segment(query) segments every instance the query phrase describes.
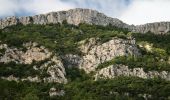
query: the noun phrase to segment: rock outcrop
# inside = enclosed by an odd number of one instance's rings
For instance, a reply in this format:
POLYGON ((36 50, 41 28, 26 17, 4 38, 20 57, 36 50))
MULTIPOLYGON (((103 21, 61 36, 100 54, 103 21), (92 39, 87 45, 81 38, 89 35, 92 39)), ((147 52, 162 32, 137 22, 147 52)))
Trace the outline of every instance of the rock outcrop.
POLYGON ((156 34, 164 34, 170 31, 170 22, 163 22, 151 23, 143 25, 139 25, 135 26, 133 25, 129 25, 116 18, 112 18, 107 16, 106 15, 95 10, 87 9, 75 8, 77 9, 72 9, 67 11, 51 12, 46 14, 42 14, 33 16, 21 17, 18 18, 13 16, 14 17, 9 17, 0 20, 0 29, 2 29, 9 26, 20 24, 26 25, 29 24, 47 24, 54 23, 52 24, 61 23, 65 20, 70 24, 77 25, 81 23, 85 23, 99 25, 104 25, 102 26, 110 25, 121 28, 126 28, 133 32, 138 32, 143 33, 152 32, 156 34))
POLYGON ((23 48, 25 48, 25 50, 20 49, 16 48, 9 47, 5 44, 1 44, 0 47, 0 49, 5 49, 5 51, 0 58, 0 62, 8 63, 14 61, 12 62, 23 64, 30 64, 34 61, 41 61, 46 59, 50 57, 51 55, 52 57, 52 53, 47 49, 44 48, 46 47, 40 46, 42 47, 37 47, 38 45, 39 44, 35 43, 30 42, 30 43, 23 44, 23 48))
POLYGON ((56 83, 66 83, 67 81, 66 76, 65 78, 66 72, 65 74, 65 69, 61 60, 60 57, 57 56, 44 47, 42 46, 38 46, 38 44, 34 42, 30 42, 28 43, 23 44, 23 48, 22 49, 9 47, 8 46, 7 44, 1 44, 0 46, 0 50, 4 51, 0 53, 0 63, 7 63, 14 62, 17 64, 29 64, 29 65, 33 63, 34 62, 43 62, 39 65, 36 65, 36 63, 33 67, 32 65, 32 69, 37 70, 42 73, 40 73, 34 77, 31 76, 31 75, 25 78, 18 78, 12 75, 13 73, 8 77, 5 77, 1 76, 1 78, 9 80, 20 81, 18 80, 24 81, 39 82, 43 82, 56 83), (21 50, 24 48, 25 48, 25 50, 21 50), (39 77, 43 75, 45 76, 41 77, 39 77))
POLYGON ((158 22, 154 23, 150 23, 142 25, 139 25, 135 27, 132 31, 136 32, 143 33, 151 32, 157 34, 165 34, 169 32, 170 32, 170 22, 158 22))
POLYGON ((57 96, 64 96, 65 95, 65 91, 63 90, 57 90, 56 88, 52 87, 49 92, 50 97, 57 96))
POLYGON ((161 78, 166 80, 170 80, 170 73, 166 71, 160 71, 162 72, 155 71, 151 71, 145 72, 143 68, 135 68, 131 69, 127 66, 123 65, 113 65, 109 66, 98 71, 95 76, 95 80, 97 80, 101 78, 104 78, 109 79, 114 78, 118 76, 131 76, 138 77, 146 79, 153 78, 161 78))
POLYGON ((126 56, 130 55, 139 56, 140 54, 140 53, 135 43, 135 40, 126 40, 118 38, 114 38, 111 40, 105 43, 101 43, 96 40, 98 39, 92 38, 91 39, 83 41, 81 41, 80 45, 81 43, 80 50, 85 54, 81 57, 80 57, 76 55, 71 55, 70 53, 68 56, 67 54, 65 59, 67 59, 68 63, 72 65, 73 66, 77 66, 82 69, 83 69, 88 73, 92 71, 95 71, 96 67, 100 64, 110 60, 116 57, 121 56, 126 56))

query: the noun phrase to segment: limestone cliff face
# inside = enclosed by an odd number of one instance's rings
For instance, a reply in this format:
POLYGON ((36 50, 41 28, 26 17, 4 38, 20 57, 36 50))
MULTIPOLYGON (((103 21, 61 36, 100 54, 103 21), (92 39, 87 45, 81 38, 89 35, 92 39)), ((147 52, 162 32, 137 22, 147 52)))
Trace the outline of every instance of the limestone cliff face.
POLYGON ((26 64, 30 64, 34 61, 41 61, 46 59, 50 57, 51 55, 52 57, 52 53, 47 49, 44 48, 46 47, 40 46, 42 47, 37 47, 38 44, 36 43, 29 42, 31 43, 27 43, 23 45, 25 47, 26 51, 24 53, 24 50, 16 48, 11 48, 7 46, 9 45, 5 44, 1 44, 0 47, 0 49, 4 49, 5 50, 4 55, 3 53, 1 57, 0 55, 0 62, 8 63, 14 61, 12 62, 26 64))
POLYGON ((33 66, 32 67, 33 70, 39 70, 37 71, 41 72, 34 77, 31 76, 31 75, 25 78, 18 78, 14 76, 13 77, 13 72, 9 77, 5 77, 1 76, 1 78, 9 80, 13 80, 18 81, 20 80, 23 81, 27 80, 33 82, 49 82, 49 83, 53 82, 62 83, 66 83, 67 81, 66 76, 65 78, 66 72, 65 74, 65 69, 61 60, 60 57, 57 56, 50 51, 46 48, 42 46, 38 46, 38 44, 34 42, 35 43, 30 42, 28 43, 23 44, 23 47, 26 49, 24 50, 20 48, 9 47, 7 44, 0 44, 0 50, 4 51, 0 53, 0 63, 7 63, 14 62, 17 64, 31 64, 34 62, 43 62, 39 65, 36 65, 36 64, 33 66), (47 74, 46 75, 40 78, 43 74, 47 74))
POLYGON ((41 62, 41 64, 35 64, 31 66, 33 70, 35 70, 41 72, 33 76, 19 77, 14 76, 11 72, 9 76, 0 76, 1 78, 9 80, 20 81, 42 82, 46 82, 51 83, 55 82, 60 83, 67 83, 66 73, 65 71, 65 67, 77 67, 86 71, 86 73, 94 72, 97 74, 94 76, 96 80, 102 78, 113 78, 119 76, 134 76, 144 78, 149 78, 160 77, 167 80, 170 80, 170 73, 166 71, 159 72, 155 71, 152 71, 146 72, 141 68, 137 68, 131 69, 127 67, 129 66, 119 65, 115 65, 109 66, 100 70, 96 70, 100 63, 101 64, 107 61, 109 61, 119 56, 140 56, 141 54, 139 49, 138 48, 134 39, 122 39, 114 37, 111 40, 104 43, 101 43, 98 38, 92 38, 84 40, 78 43, 80 44, 79 48, 83 55, 77 55, 69 54, 57 56, 57 55, 43 46, 38 45, 37 43, 33 42, 24 43, 22 48, 10 47, 6 44, 0 44, 0 63, 7 63, 14 62, 17 64, 24 64, 29 65, 34 63, 35 62, 41 62))
POLYGON ((90 39, 85 41, 83 41, 79 44, 81 44, 80 49, 84 54, 82 57, 76 56, 78 55, 70 55, 72 54, 66 55, 66 58, 69 64, 72 64, 72 66, 77 66, 82 69, 83 69, 88 73, 95 70, 99 64, 103 63, 107 61, 111 60, 116 57, 121 56, 126 56, 130 55, 139 56, 140 54, 140 53, 137 47, 136 48, 135 40, 126 40, 118 38, 114 38, 111 40, 105 43, 103 43, 97 42, 97 39, 93 38, 90 39))
POLYGON ((108 17, 102 13, 100 13, 94 10, 87 9, 83 9, 77 8, 78 9, 73 9, 66 11, 53 12, 45 14, 38 15, 25 17, 15 18, 17 17, 10 17, 3 19, 0 20, 0 27, 1 29, 6 27, 8 26, 15 25, 20 23, 24 25, 31 24, 29 23, 36 24, 42 24, 57 23, 61 23, 65 20, 67 20, 68 23, 71 24, 77 25, 81 23, 95 24, 98 25, 107 25, 112 24, 114 26, 125 28, 129 26, 116 18, 112 18, 108 17))
POLYGON ((94 10, 89 9, 85 9, 77 8, 78 9, 73 9, 66 11, 53 12, 45 14, 35 15, 36 16, 19 17, 19 18, 12 16, 14 17, 9 17, 0 20, 0 29, 2 29, 8 26, 20 24, 26 25, 29 24, 46 24, 53 23, 53 24, 57 23, 61 23, 65 20, 70 24, 72 24, 77 25, 81 23, 85 23, 99 25, 104 25, 102 26, 110 25, 115 26, 121 28, 126 28, 130 30, 130 31, 143 33, 150 32, 148 31, 155 33, 155 34, 159 34, 166 33, 170 31, 170 22, 163 22, 151 23, 143 25, 133 26, 135 25, 129 25, 125 23, 118 19, 114 18, 108 17, 104 14, 94 10))
POLYGON ((151 32, 157 34, 164 34, 170 32, 170 22, 157 22, 155 23, 150 23, 142 25, 139 25, 135 27, 132 31, 136 32, 143 33, 151 32))
POLYGON ((98 71, 95 76, 95 80, 97 80, 101 78, 109 79, 114 78, 118 76, 131 76, 138 77, 146 79, 153 78, 161 78, 166 80, 170 80, 170 73, 166 71, 159 72, 157 71, 151 71, 145 72, 143 68, 135 68, 131 69, 127 67, 129 66, 121 65, 112 65, 110 66, 109 66, 98 71))
POLYGON ((66 63, 65 66, 68 67, 77 67, 81 69, 83 69, 88 73, 92 72, 92 71, 96 73, 94 76, 95 78, 95 80, 97 80, 101 78, 110 78, 108 79, 114 78, 118 76, 124 76, 131 77, 131 76, 143 78, 145 79, 159 77, 166 80, 170 80, 170 74, 168 71, 164 71, 160 72, 152 70, 152 71, 145 72, 143 68, 137 68, 137 66, 135 66, 136 68, 131 69, 127 66, 123 65, 112 65, 105 68, 103 68, 100 70, 95 69, 101 64, 107 61, 109 61, 119 56, 130 56, 128 55, 135 56, 141 56, 140 51, 137 47, 136 43, 134 39, 126 40, 127 39, 114 38, 108 42, 102 43, 99 42, 98 39, 92 38, 91 39, 85 40, 80 42, 80 50, 85 54, 82 56, 75 55, 69 54, 65 55, 65 56, 61 58, 64 59, 66 63))

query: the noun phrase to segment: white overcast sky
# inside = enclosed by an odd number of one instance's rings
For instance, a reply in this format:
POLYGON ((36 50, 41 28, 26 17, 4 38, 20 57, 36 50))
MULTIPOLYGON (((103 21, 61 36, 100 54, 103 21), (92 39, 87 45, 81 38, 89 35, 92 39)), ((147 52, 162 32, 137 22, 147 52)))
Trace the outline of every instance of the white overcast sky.
POLYGON ((89 8, 97 10, 104 13, 109 16, 114 18, 118 18, 126 23, 131 24, 136 24, 134 25, 163 21, 170 21, 170 0, 0 0, 0 17, 3 18, 9 16, 26 16, 44 13, 55 11, 66 10, 74 8, 89 8))

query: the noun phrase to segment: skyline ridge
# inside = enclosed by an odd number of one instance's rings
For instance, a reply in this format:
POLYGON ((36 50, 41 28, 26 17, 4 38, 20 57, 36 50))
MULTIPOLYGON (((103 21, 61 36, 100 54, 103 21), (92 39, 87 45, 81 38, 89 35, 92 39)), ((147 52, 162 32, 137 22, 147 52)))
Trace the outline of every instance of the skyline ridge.
POLYGON ((133 32, 145 33, 150 32, 158 34, 167 33, 170 31, 170 22, 165 22, 167 21, 162 22, 148 23, 141 25, 130 25, 124 22, 117 18, 108 17, 108 16, 103 13, 98 12, 100 11, 89 9, 78 8, 76 9, 72 9, 65 11, 50 12, 45 14, 33 15, 35 16, 18 17, 18 18, 14 16, 13 17, 9 17, 5 19, 1 19, 0 22, 0 28, 2 29, 8 26, 16 25, 20 23, 21 24, 25 25, 30 24, 48 24, 53 23, 51 24, 62 23, 65 19, 68 23, 69 24, 78 25, 81 23, 85 23, 89 24, 100 25, 104 26, 111 25, 120 28, 125 28, 133 32))

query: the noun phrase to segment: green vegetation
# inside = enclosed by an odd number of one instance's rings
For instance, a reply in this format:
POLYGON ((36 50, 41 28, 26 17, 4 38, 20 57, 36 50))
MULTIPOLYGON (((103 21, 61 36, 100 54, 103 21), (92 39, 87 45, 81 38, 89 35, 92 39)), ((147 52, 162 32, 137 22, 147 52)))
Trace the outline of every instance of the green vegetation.
POLYGON ((36 75, 40 75, 41 77, 45 76, 49 76, 48 75, 46 72, 47 69, 36 70, 32 67, 35 65, 37 66, 35 67, 39 67, 47 61, 49 60, 47 59, 44 60, 39 62, 32 61, 34 62, 31 64, 16 64, 15 62, 3 63, 1 61, 0 66, 0 76, 4 76, 7 77, 11 75, 16 76, 14 77, 25 78, 29 76, 35 77, 36 75))
POLYGON ((60 87, 61 89, 62 85, 61 84, 57 84, 43 83, 37 83, 25 82, 21 82, 9 81, 0 79, 0 100, 47 100, 49 99, 48 92, 50 88, 54 86, 55 87, 60 87))
POLYGON ((150 80, 146 80, 134 77, 128 78, 130 77, 117 77, 117 78, 109 80, 105 80, 93 81, 88 80, 80 82, 72 82, 68 84, 65 86, 64 87, 66 91, 66 95, 60 99, 64 100, 69 100, 67 99, 71 98, 71 100, 104 100, 102 99, 111 100, 115 100, 113 99, 120 100, 138 100, 138 99, 142 100, 143 98, 144 97, 139 97, 138 94, 148 94, 152 95, 152 100, 162 98, 164 99, 170 96, 169 93, 170 87, 170 83, 167 82, 163 80, 156 79, 150 80), (129 93, 129 96, 125 95, 125 93, 129 93))
POLYGON ((3 64, 5 63, 0 63, 0 76, 10 76, 12 74, 17 77, 21 77, 34 76, 39 72, 37 70, 36 72, 33 68, 33 67, 32 63, 31 65, 21 64, 17 64, 14 62, 9 62, 11 63, 3 64))
POLYGON ((141 34, 139 33, 133 33, 132 35, 136 40, 138 43, 144 41, 149 42, 147 43, 152 43, 153 45, 153 47, 158 48, 164 49, 169 56, 170 54, 170 41, 169 43, 170 39, 170 34, 167 33, 166 35, 160 35, 158 34, 156 35, 152 33, 141 34))
POLYGON ((84 70, 81 70, 77 68, 71 67, 73 68, 66 68, 67 78, 69 82, 73 82, 74 81, 78 82, 79 80, 79 82, 87 80, 92 80, 92 76, 91 78, 90 76, 86 74, 84 70))
POLYGON ((164 81, 166 80, 156 79, 144 79, 133 77, 116 77, 115 79, 105 80, 94 81, 87 75, 83 72, 76 69, 66 69, 71 71, 68 73, 68 77, 72 80, 67 84, 58 84, 40 83, 20 82, 19 83, 11 81, 11 82, 4 80, 0 79, 0 99, 3 100, 104 100, 102 99, 111 100, 144 100, 144 98, 139 94, 143 95, 145 94, 152 95, 150 100, 160 99, 165 100, 170 97, 170 82, 164 81), (58 96, 50 98, 48 94, 48 92, 51 87, 54 87, 58 89, 56 90, 64 90, 66 95, 62 96, 58 96))

